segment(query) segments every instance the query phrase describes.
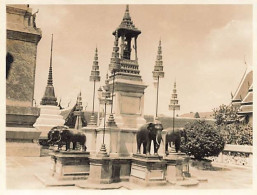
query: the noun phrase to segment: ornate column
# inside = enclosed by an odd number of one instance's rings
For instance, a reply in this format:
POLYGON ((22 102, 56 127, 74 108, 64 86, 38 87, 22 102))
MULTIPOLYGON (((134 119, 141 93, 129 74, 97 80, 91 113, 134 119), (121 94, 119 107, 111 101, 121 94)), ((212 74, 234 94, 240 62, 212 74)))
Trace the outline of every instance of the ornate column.
POLYGON ((89 125, 94 126, 96 126, 95 118, 94 113, 94 109, 95 93, 95 86, 96 82, 99 82, 100 80, 100 73, 98 63, 98 53, 97 53, 98 51, 96 47, 95 54, 95 55, 93 63, 90 77, 90 81, 93 81, 94 86, 93 89, 93 103, 92 114, 90 120, 89 125))
POLYGON ((161 41, 160 39, 158 49, 157 56, 154 68, 153 75, 153 79, 156 80, 157 80, 157 92, 156 101, 156 105, 155 120, 158 120, 158 100, 159 84, 159 80, 160 78, 164 78, 163 63, 162 58, 162 54, 161 41))
POLYGON ((109 116, 108 122, 108 126, 117 126, 115 122, 115 120, 113 114, 113 100, 114 96, 115 78, 115 73, 120 70, 121 65, 120 64, 119 54, 118 39, 118 33, 116 30, 114 45, 112 54, 111 61, 109 65, 109 69, 112 74, 111 76, 113 80, 112 81, 112 96, 111 94, 112 101, 111 108, 111 112, 109 116))

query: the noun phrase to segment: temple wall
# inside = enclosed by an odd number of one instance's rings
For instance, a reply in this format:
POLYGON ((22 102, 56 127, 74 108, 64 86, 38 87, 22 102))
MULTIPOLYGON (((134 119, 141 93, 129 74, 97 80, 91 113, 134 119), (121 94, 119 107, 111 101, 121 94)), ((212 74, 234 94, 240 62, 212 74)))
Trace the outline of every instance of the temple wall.
POLYGON ((17 40, 7 39, 7 51, 13 56, 14 60, 12 64, 6 84, 6 96, 7 100, 6 101, 7 105, 13 106, 17 105, 22 106, 32 106, 33 97, 34 93, 35 73, 36 63, 37 45, 34 43, 17 40))

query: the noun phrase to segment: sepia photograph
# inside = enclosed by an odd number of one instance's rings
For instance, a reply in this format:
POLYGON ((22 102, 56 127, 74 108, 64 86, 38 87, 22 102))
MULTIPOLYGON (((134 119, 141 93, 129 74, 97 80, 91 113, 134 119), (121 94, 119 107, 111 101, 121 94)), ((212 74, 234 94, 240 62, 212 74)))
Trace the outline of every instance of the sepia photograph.
POLYGON ((253 66, 254 31, 253 4, 17 4, 5 4, 6 26, 6 89, 5 104, 6 190, 85 190, 105 190, 109 193, 114 190, 184 190, 188 192, 192 190, 252 190, 253 186, 253 66))

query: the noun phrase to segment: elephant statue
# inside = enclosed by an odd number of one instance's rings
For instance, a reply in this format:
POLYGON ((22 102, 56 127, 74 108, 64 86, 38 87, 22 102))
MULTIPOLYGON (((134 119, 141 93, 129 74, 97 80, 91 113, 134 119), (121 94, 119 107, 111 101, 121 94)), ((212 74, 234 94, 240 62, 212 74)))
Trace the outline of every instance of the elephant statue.
POLYGON ((68 127, 66 126, 56 126, 52 128, 48 133, 48 139, 47 141, 48 145, 53 145, 57 144, 57 142, 59 138, 60 131, 64 129, 68 129, 68 127))
POLYGON ((58 141, 57 139, 58 148, 60 148, 63 144, 64 142, 66 145, 66 151, 70 150, 70 145, 71 141, 73 144, 73 148, 71 149, 75 150, 76 149, 76 145, 78 142, 81 146, 81 151, 86 151, 86 147, 85 145, 86 141, 86 137, 83 133, 78 131, 79 130, 75 130, 65 129, 65 128, 59 131, 58 141))
POLYGON ((174 129, 174 133, 172 128, 168 128, 164 130, 168 131, 167 132, 166 137, 165 152, 167 155, 168 151, 168 144, 171 148, 171 143, 172 141, 175 146, 175 149, 177 153, 180 149, 181 141, 181 137, 185 137, 184 138, 186 144, 187 140, 186 132, 183 128, 183 130, 179 129, 174 129))
POLYGON ((160 146, 160 143, 162 139, 162 132, 163 128, 162 124, 158 121, 154 123, 147 123, 140 127, 136 135, 137 143, 137 153, 140 154, 141 143, 142 145, 143 143, 143 154, 147 154, 148 155, 150 154, 151 142, 153 139, 154 147, 154 154, 157 155, 158 150, 160 146))

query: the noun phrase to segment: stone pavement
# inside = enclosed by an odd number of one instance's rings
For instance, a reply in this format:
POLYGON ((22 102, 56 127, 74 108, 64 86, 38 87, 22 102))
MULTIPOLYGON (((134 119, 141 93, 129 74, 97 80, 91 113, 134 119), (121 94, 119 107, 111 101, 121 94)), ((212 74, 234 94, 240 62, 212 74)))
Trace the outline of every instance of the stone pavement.
MULTIPOLYGON (((6 162, 7 169, 6 170, 6 179, 7 189, 52 189, 50 190, 59 189, 82 189, 75 186, 62 186, 46 187, 36 178, 35 173, 44 174, 50 171, 50 157, 7 157, 6 162)), ((207 179, 209 181, 203 181, 198 184, 200 185, 188 187, 188 189, 248 189, 252 187, 252 168, 226 166, 215 164, 213 165, 217 167, 215 171, 199 170, 190 166, 190 171, 193 178, 203 179, 207 179)), ((170 185, 165 186, 153 187, 147 187, 147 189, 176 189, 180 188, 185 189, 185 187, 170 185)), ((123 183, 121 189, 144 189, 141 187, 127 182, 123 183)))

